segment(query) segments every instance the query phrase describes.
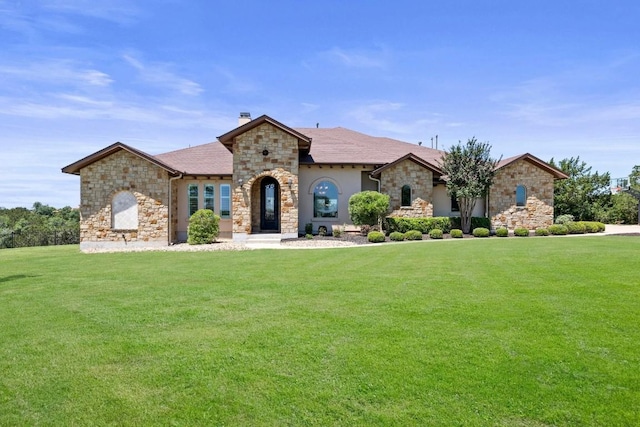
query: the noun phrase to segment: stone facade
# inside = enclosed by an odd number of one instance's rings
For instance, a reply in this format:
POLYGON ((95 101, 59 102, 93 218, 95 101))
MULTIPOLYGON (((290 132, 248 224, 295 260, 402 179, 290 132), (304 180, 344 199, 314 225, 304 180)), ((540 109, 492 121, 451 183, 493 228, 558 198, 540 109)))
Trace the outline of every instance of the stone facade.
POLYGON ((236 137, 233 144, 233 176, 234 188, 232 194, 233 218, 233 232, 235 240, 242 240, 246 235, 260 230, 260 185, 263 178, 270 176, 277 180, 279 187, 279 218, 280 232, 283 236, 292 237, 298 237, 298 171, 299 167, 298 140, 292 135, 268 123, 264 123, 236 137))
POLYGON ((525 160, 519 160, 504 167, 497 172, 489 197, 489 209, 492 226, 496 228, 503 226, 511 230, 517 227, 523 227, 531 230, 541 227, 548 227, 553 223, 554 213, 553 203, 554 199, 554 175, 525 160), (516 206, 516 189, 517 185, 523 185, 526 189, 527 198, 525 206, 516 206))
POLYGON ((144 159, 122 150, 91 164, 80 171, 81 181, 81 220, 80 231, 81 249, 105 247, 134 246, 166 246, 169 242, 168 230, 169 218, 168 204, 169 200, 169 177, 168 172, 144 159), (112 227, 113 217, 112 204, 114 195, 124 191, 132 193, 137 200, 137 208, 138 216, 136 229, 116 229, 112 227))
POLYGON ((433 187, 432 183, 433 179, 433 172, 414 162, 407 159, 389 167, 382 172, 381 177, 381 193, 390 195, 390 207, 391 211, 390 216, 399 217, 433 217, 433 187), (401 201, 402 187, 408 184, 411 188, 411 206, 401 206, 401 201))

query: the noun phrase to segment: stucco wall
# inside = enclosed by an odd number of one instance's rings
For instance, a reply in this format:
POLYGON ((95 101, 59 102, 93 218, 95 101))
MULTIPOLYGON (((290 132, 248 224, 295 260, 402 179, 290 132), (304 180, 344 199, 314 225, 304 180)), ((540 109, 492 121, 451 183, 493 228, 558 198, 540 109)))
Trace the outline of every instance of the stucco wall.
MULTIPOLYGON (((433 194, 434 216, 439 217, 459 217, 460 215, 459 211, 451 211, 451 198, 447 192, 445 184, 440 184, 433 188, 433 194)), ((485 210, 486 204, 484 198, 479 198, 476 202, 472 215, 474 217, 483 217, 487 215, 485 210)))
POLYGON ((490 194, 490 215, 493 227, 505 226, 510 229, 522 227, 532 230, 539 227, 547 227, 553 223, 553 198, 554 176, 526 160, 520 160, 499 170, 495 178, 490 194), (525 185, 527 192, 526 206, 516 207, 516 189, 517 185, 525 185))
POLYGON ((133 246, 163 246, 169 243, 168 229, 169 215, 168 207, 169 201, 169 177, 168 172, 129 152, 121 150, 80 170, 81 184, 81 207, 80 242, 81 249, 133 246), (129 191, 137 198, 138 221, 137 229, 118 230, 112 228, 112 198, 120 191, 129 191))
POLYGON ((390 196, 390 216, 399 217, 429 217, 433 216, 432 190, 433 172, 427 169, 410 160, 405 160, 384 170, 381 175, 381 192, 390 196), (401 193, 403 185, 409 185, 411 188, 411 206, 401 206, 401 193))
MULTIPOLYGON (((220 217, 221 197, 220 184, 231 184, 231 191, 233 188, 231 177, 219 179, 193 178, 188 178, 177 180, 174 185, 177 189, 175 228, 177 241, 182 242, 186 241, 189 222, 188 207, 189 207, 188 198, 188 188, 189 184, 198 184, 198 205, 199 209, 204 208, 204 184, 210 184, 214 185, 214 212, 220 217)), ((220 231, 219 238, 231 238, 232 226, 232 218, 221 218, 219 223, 220 231)))
POLYGON ((259 180, 266 176, 273 176, 278 182, 281 190, 280 197, 280 229, 283 237, 297 236, 298 232, 298 143, 297 138, 268 123, 264 123, 236 137, 233 146, 233 179, 234 185, 232 189, 233 223, 232 227, 235 239, 242 240, 244 236, 251 233, 256 220, 251 211, 260 208, 259 200, 255 200, 254 185, 259 185, 259 180), (264 150, 268 151, 267 155, 262 154, 264 150), (293 183, 289 186, 289 179, 293 183))
MULTIPOLYGON (((300 192, 299 197, 299 232, 304 233, 305 223, 312 223, 314 234, 321 225, 327 228, 328 232, 332 232, 332 227, 352 223, 349 216, 348 207, 348 199, 355 193, 362 191, 362 175, 363 167, 358 165, 333 166, 321 165, 301 165, 299 171, 300 192), (338 187, 338 212, 337 217, 322 217, 314 218, 314 187, 322 181, 330 181, 338 187)), ((371 171, 372 167, 367 167, 367 171, 371 171)))

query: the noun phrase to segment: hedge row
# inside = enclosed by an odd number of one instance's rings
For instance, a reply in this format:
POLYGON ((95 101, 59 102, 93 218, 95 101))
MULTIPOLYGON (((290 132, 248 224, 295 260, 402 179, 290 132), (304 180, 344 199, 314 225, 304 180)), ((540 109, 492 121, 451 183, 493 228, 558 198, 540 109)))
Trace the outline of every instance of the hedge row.
MULTIPOLYGON (((424 234, 429 234, 434 229, 440 229, 445 233, 449 233, 451 229, 461 229, 461 221, 459 217, 433 217, 411 218, 386 217, 386 228, 388 233, 397 232, 405 233, 411 230, 417 230, 424 234)), ((483 217, 471 217, 471 229, 481 227, 490 228, 490 222, 489 218, 483 217)))

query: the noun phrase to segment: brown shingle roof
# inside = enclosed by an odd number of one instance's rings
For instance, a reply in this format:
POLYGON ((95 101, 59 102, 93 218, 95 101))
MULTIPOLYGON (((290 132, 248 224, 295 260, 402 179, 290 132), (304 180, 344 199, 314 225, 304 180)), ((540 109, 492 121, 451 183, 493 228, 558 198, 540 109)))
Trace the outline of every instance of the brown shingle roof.
POLYGON ((340 127, 335 128, 297 128, 296 130, 312 138, 313 145, 309 155, 301 159, 301 164, 346 164, 353 163, 379 165, 390 163, 410 153, 430 164, 437 167, 444 152, 437 150, 389 138, 371 136, 340 127))
POLYGON ((210 143, 156 155, 155 158, 169 165, 179 171, 191 175, 232 175, 233 171, 233 155, 218 141, 210 143))

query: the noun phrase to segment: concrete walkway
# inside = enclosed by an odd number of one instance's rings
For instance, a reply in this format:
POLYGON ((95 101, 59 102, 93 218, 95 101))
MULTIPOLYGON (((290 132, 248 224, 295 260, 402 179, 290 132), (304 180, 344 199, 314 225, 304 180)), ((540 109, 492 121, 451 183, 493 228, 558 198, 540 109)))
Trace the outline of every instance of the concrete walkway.
POLYGON ((597 233, 597 235, 604 235, 626 234, 633 233, 640 233, 640 225, 621 225, 607 224, 604 233, 597 233))

